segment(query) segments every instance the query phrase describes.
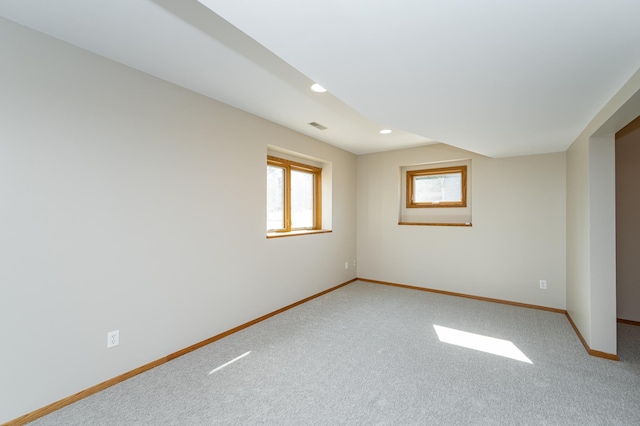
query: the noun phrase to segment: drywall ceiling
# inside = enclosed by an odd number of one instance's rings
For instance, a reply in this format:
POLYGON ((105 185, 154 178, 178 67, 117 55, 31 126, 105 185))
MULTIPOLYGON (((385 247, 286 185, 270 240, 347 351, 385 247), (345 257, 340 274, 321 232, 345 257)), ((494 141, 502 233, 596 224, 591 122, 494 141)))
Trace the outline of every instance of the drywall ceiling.
POLYGON ((296 0, 180 0, 4 0, 0 2, 0 16, 316 138, 358 154, 419 145, 438 141, 492 157, 563 151, 640 66, 640 2, 627 0, 588 1, 572 0, 443 0, 433 1, 296 0), (308 89, 315 80, 330 91, 319 95, 308 89), (324 131, 308 125, 312 121, 328 127, 324 131), (395 130, 387 136, 377 133, 383 127, 395 130))

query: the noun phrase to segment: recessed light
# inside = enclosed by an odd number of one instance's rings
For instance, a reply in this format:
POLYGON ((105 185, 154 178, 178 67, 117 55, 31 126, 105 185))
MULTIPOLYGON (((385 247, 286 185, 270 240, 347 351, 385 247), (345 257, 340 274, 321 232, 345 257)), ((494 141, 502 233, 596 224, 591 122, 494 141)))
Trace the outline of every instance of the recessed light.
POLYGON ((315 83, 311 86, 311 90, 315 92, 322 93, 327 91, 325 88, 320 85, 316 83, 315 83))
POLYGON ((388 129, 382 129, 384 130, 380 130, 379 133, 383 134, 387 134, 392 133, 392 130, 388 129))

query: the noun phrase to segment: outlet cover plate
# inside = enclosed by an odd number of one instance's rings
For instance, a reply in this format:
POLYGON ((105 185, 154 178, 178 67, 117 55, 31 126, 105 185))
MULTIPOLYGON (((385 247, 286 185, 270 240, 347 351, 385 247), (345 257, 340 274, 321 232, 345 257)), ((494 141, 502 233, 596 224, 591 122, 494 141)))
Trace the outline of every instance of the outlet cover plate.
POLYGON ((111 348, 119 345, 119 330, 115 330, 108 333, 107 344, 107 348, 111 348))

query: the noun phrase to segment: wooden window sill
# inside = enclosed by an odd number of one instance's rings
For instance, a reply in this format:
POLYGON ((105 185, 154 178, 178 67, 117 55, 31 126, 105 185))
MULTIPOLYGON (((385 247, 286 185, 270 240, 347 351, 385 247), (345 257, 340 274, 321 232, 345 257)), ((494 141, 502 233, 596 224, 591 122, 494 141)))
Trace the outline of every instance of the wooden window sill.
POLYGON ((470 223, 434 223, 412 222, 399 222, 398 225, 422 226, 447 226, 466 227, 470 227, 473 225, 470 223))
POLYGON ((318 230, 300 230, 288 232, 273 232, 267 233, 266 237, 269 239, 274 238, 279 238, 297 236, 313 234, 331 233, 333 230, 325 230, 322 229, 318 230))

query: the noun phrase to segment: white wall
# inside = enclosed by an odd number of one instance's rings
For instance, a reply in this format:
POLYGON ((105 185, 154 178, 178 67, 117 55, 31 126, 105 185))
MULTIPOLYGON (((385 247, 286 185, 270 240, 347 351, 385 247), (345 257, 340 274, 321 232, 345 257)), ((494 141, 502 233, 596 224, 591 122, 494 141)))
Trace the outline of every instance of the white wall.
POLYGON ((0 255, 0 335, 4 336, 0 358, 0 424, 355 277, 355 269, 344 270, 344 261, 356 259, 356 156, 6 21, 0 20, 0 255), (267 143, 330 161, 333 169, 333 233, 267 240, 265 236, 265 174, 267 143), (106 350, 106 333, 120 329, 120 346, 106 350))
POLYGON ((615 199, 615 176, 614 143, 613 135, 595 136, 573 143, 567 153, 567 229, 567 310, 590 349, 610 354, 617 354, 616 310, 615 199))
POLYGON ((565 305, 565 153, 492 159, 440 144, 415 148, 358 156, 358 277, 564 309, 565 305), (464 159, 471 158, 472 227, 420 226, 398 226, 400 167, 411 164, 464 159), (539 290, 539 279, 548 280, 548 290, 539 290))
POLYGON ((616 329, 616 262, 615 193, 615 139, 614 134, 591 137, 589 143, 589 182, 590 242, 590 247, 591 313, 591 326, 592 330, 590 345, 594 348, 611 348, 602 352, 617 353, 617 333, 608 332, 616 329))
POLYGON ((615 205, 610 196, 615 193, 614 148, 614 134, 640 114, 640 70, 638 70, 597 113, 567 151, 567 310, 582 335, 591 349, 609 354, 617 354, 616 307, 615 232, 615 205))

